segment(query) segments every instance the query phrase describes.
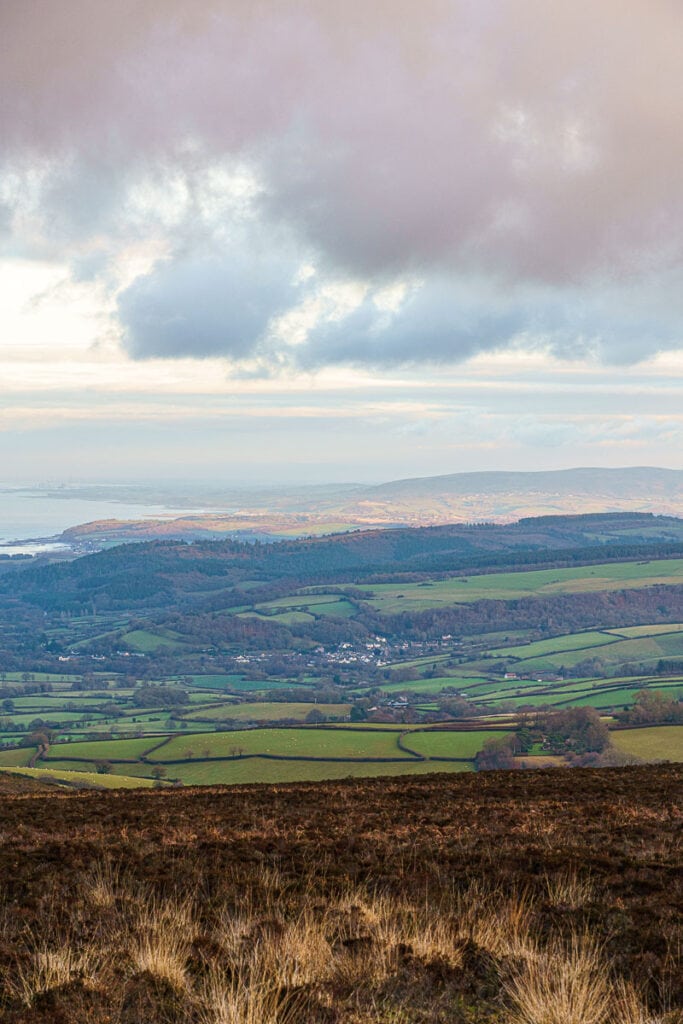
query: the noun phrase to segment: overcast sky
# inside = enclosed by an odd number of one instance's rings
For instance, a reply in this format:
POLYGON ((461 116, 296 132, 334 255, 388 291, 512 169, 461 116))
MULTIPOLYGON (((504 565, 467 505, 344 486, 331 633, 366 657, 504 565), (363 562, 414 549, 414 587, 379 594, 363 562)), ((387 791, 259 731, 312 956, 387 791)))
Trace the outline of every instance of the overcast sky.
POLYGON ((1 0, 0 13, 0 474, 3 480, 218 479, 222 482, 373 480, 480 469, 649 464, 682 468, 683 430, 683 5, 677 0, 348 0, 343 4, 294 0, 1 0))

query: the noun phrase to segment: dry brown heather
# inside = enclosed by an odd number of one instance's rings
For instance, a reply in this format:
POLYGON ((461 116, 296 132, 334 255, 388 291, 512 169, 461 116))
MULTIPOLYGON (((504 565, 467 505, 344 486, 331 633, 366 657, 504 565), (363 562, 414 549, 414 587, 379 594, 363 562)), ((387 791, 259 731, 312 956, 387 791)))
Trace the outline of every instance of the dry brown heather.
POLYGON ((623 769, 502 773, 222 789, 0 796, 0 1016, 5 1024, 279 1024, 485 1024, 671 1024, 683 1020, 681 878, 680 863, 682 766, 649 766, 623 769))

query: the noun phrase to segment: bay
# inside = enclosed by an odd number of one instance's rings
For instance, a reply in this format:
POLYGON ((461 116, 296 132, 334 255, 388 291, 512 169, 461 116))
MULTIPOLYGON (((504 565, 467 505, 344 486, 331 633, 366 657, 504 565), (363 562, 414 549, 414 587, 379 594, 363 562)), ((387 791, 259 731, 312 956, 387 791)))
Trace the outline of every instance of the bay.
POLYGON ((35 553, 35 545, 29 545, 30 550, 21 550, 14 542, 57 537, 67 528, 99 520, 113 519, 134 520, 191 514, 193 510, 186 508, 176 508, 169 505, 135 503, 103 498, 91 500, 66 496, 56 498, 53 493, 36 490, 9 488, 0 488, 0 553, 4 553, 2 545, 13 544, 10 553, 35 553))

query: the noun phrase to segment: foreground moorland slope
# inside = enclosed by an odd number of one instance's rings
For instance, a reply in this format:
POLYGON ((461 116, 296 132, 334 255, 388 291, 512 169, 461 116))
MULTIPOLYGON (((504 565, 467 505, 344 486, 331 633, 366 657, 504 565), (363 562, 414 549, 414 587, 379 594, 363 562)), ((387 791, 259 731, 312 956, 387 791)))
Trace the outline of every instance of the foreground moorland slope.
POLYGON ((6 1024, 140 1024, 284 1024, 485 1024, 675 1024, 683 1011, 681 830, 683 767, 669 765, 596 770, 513 773, 217 789, 3 796, 0 806, 0 1012, 6 1024))

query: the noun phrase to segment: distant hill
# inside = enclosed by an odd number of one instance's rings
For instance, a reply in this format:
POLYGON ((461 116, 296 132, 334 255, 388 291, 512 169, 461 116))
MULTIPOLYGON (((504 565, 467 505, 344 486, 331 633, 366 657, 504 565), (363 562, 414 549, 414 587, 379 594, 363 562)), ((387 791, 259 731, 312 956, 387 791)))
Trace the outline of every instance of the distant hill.
POLYGON ((580 468, 555 471, 462 473, 394 481, 365 489, 342 508, 345 514, 373 508, 387 516, 415 524, 431 522, 489 520, 498 522, 546 514, 574 514, 625 511, 680 515, 683 511, 683 471, 645 467, 633 467, 624 469, 580 468))
MULTIPOLYGON (((206 512, 133 521, 110 520, 84 524, 65 531, 61 538, 71 544, 99 547, 128 540, 233 538, 244 540, 262 540, 328 534, 370 527, 426 526, 483 522, 510 523, 528 517, 625 512, 683 516, 683 471, 645 467, 621 469, 581 468, 555 471, 462 473, 392 481, 372 486, 352 484, 327 487, 257 490, 198 490, 193 500, 203 503, 206 512)), ((178 507, 178 498, 170 491, 163 497, 155 491, 155 497, 178 507)), ((135 496, 126 492, 128 501, 135 496)))
POLYGON ((474 494, 498 495, 515 493, 519 495, 544 494, 563 497, 576 495, 613 497, 622 500, 631 500, 658 497, 683 499, 683 471, 648 467, 624 468, 579 468, 563 470, 526 472, 505 471, 471 472, 397 480, 366 489, 363 495, 381 498, 389 498, 438 495, 445 494, 464 497, 474 494))
POLYGON ((115 608, 171 606, 191 593, 203 595, 247 581, 262 584, 294 579, 311 584, 365 579, 377 573, 402 573, 447 572, 496 566, 569 564, 610 559, 680 556, 683 551, 683 519, 649 514, 614 513, 526 518, 511 524, 453 525, 418 528, 374 529, 314 538, 290 539, 274 544, 241 543, 232 539, 213 542, 180 543, 166 538, 149 543, 124 544, 59 565, 16 567, 0 576, 0 607, 16 608, 18 600, 48 610, 76 610, 94 599, 100 607, 115 608))

